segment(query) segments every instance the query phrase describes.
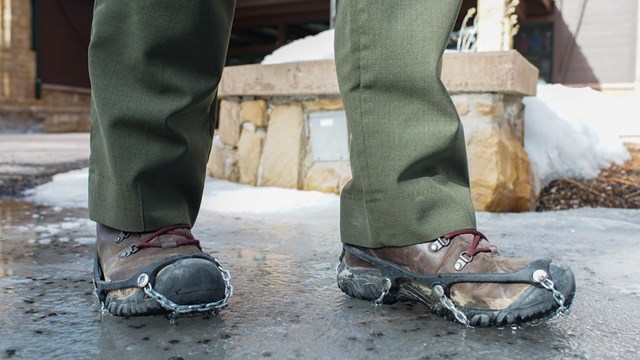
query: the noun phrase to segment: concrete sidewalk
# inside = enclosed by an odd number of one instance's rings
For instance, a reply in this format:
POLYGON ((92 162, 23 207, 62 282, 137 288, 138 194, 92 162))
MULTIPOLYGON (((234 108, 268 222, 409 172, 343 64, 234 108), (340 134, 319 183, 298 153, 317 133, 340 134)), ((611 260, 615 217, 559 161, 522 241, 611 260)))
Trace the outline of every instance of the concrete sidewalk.
POLYGON ((57 173, 80 168, 88 166, 89 154, 89 133, 81 133, 47 134, 39 133, 32 133, 28 134, 0 134, 0 197, 18 197, 24 190, 48 181, 57 173))
POLYGON ((35 133, 33 134, 0 134, 0 164, 3 165, 11 164, 16 165, 24 164, 33 165, 46 165, 75 162, 84 160, 87 161, 89 157, 89 133, 74 133, 52 134, 35 133))

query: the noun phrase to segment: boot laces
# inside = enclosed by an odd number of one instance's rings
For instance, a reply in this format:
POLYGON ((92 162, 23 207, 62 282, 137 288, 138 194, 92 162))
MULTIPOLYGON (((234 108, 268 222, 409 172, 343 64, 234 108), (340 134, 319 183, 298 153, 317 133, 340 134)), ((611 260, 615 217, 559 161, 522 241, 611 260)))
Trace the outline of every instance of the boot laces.
POLYGON ((458 236, 466 234, 470 234, 474 235, 473 241, 471 243, 469 249, 464 252, 467 256, 472 257, 479 253, 484 252, 493 252, 498 248, 494 245, 490 245, 489 247, 480 247, 479 245, 482 240, 488 240, 484 234, 479 231, 472 229, 465 229, 463 230, 455 231, 445 235, 444 238, 450 240, 458 236))
POLYGON ((169 226, 159 229, 137 243, 132 245, 133 250, 136 251, 145 248, 151 248, 176 247, 190 245, 197 245, 200 249, 200 242, 191 234, 189 225, 179 224, 181 225, 175 225, 169 226), (175 235, 183 239, 168 244, 160 241, 153 241, 162 235, 175 235))

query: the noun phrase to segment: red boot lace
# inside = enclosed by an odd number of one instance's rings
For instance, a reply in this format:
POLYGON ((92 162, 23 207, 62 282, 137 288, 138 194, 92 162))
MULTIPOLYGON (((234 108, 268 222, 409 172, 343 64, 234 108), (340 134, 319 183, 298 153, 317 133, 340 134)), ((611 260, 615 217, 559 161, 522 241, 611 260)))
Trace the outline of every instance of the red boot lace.
POLYGON ((190 231, 176 231, 182 229, 190 230, 190 227, 187 225, 181 224, 183 225, 174 225, 162 228, 149 235, 148 237, 133 245, 137 249, 148 248, 153 247, 158 248, 162 248, 163 244, 160 242, 152 242, 153 240, 162 235, 166 234, 178 236, 184 238, 184 240, 180 240, 175 242, 175 247, 189 245, 195 245, 200 247, 198 240, 194 238, 190 231))
POLYGON ((455 231, 445 235, 444 238, 450 240, 457 236, 465 234, 470 234, 475 235, 469 249, 464 253, 468 256, 472 257, 481 252, 491 252, 497 249, 495 245, 491 245, 488 247, 479 247, 479 244, 483 239, 488 241, 487 237, 479 231, 472 229, 465 229, 463 230, 455 231))

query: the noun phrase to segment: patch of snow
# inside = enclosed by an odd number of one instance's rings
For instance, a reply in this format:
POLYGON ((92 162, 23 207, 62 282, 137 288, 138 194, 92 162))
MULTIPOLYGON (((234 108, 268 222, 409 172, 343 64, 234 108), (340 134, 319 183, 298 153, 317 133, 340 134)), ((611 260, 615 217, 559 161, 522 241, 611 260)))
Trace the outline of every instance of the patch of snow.
MULTIPOLYGON (((543 186, 558 178, 592 178, 597 176, 602 168, 607 168, 612 163, 621 164, 630 158, 629 152, 623 145, 619 135, 620 130, 612 126, 612 118, 618 116, 612 110, 620 106, 620 100, 589 88, 571 88, 556 84, 554 85, 538 85, 537 97, 525 97, 523 101, 525 105, 525 147, 530 159, 538 168, 543 186)), ((637 119, 623 118, 628 122, 637 122, 637 119)))
POLYGON ((271 187, 256 187, 238 184, 226 181, 214 179, 207 179, 201 210, 225 213, 261 214, 266 213, 296 213, 301 211, 320 210, 330 208, 339 209, 339 196, 312 191, 304 191, 271 187))
POLYGON ((315 35, 296 40, 277 49, 271 54, 266 56, 260 64, 268 65, 295 62, 322 60, 329 60, 334 59, 334 29, 327 30, 315 35))
MULTIPOLYGON (((216 179, 208 178, 205 184, 201 210, 214 212, 260 214, 267 213, 294 213, 300 211, 321 210, 327 208, 333 208, 337 210, 339 206, 339 197, 335 195, 309 191, 303 191, 270 187, 254 187, 216 179)), ((57 206, 77 208, 87 208, 87 184, 88 170, 84 169, 55 175, 51 182, 32 189, 29 193, 29 199, 36 203, 51 206, 57 206)), ((80 219, 71 219, 58 225, 38 226, 35 230, 43 233, 56 234, 63 230, 75 229, 87 225, 80 219)))
POLYGON ((64 208, 88 208, 88 168, 63 173, 54 175, 52 181, 29 190, 25 194, 27 195, 27 199, 35 203, 48 206, 52 206, 54 211, 59 212, 64 208))
POLYGON ((78 237, 73 239, 74 242, 80 245, 90 245, 94 244, 96 239, 93 237, 78 237))

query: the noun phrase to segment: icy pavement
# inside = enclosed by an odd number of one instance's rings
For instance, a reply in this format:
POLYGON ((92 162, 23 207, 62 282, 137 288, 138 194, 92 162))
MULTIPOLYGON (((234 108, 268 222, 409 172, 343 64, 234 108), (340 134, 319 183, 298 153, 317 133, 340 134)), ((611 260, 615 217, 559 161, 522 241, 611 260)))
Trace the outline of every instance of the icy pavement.
POLYGON ((194 231, 203 242, 205 250, 213 252, 230 269, 235 292, 228 308, 215 318, 185 318, 172 325, 163 317, 119 318, 99 313, 90 283, 94 228, 86 218, 86 171, 57 175, 52 182, 33 191, 28 201, 0 203, 0 357, 34 359, 54 358, 149 359, 253 358, 402 359, 473 358, 514 359, 634 359, 639 358, 640 322, 640 268, 636 262, 640 255, 640 210, 587 209, 559 212, 516 214, 478 214, 479 226, 505 254, 533 257, 552 257, 570 265, 576 273, 578 288, 573 313, 567 318, 536 327, 521 329, 471 329, 430 315, 422 305, 407 304, 374 307, 371 303, 348 298, 335 286, 335 267, 340 249, 338 238, 338 197, 330 195, 279 189, 247 187, 214 180, 208 180, 202 213, 194 231))

